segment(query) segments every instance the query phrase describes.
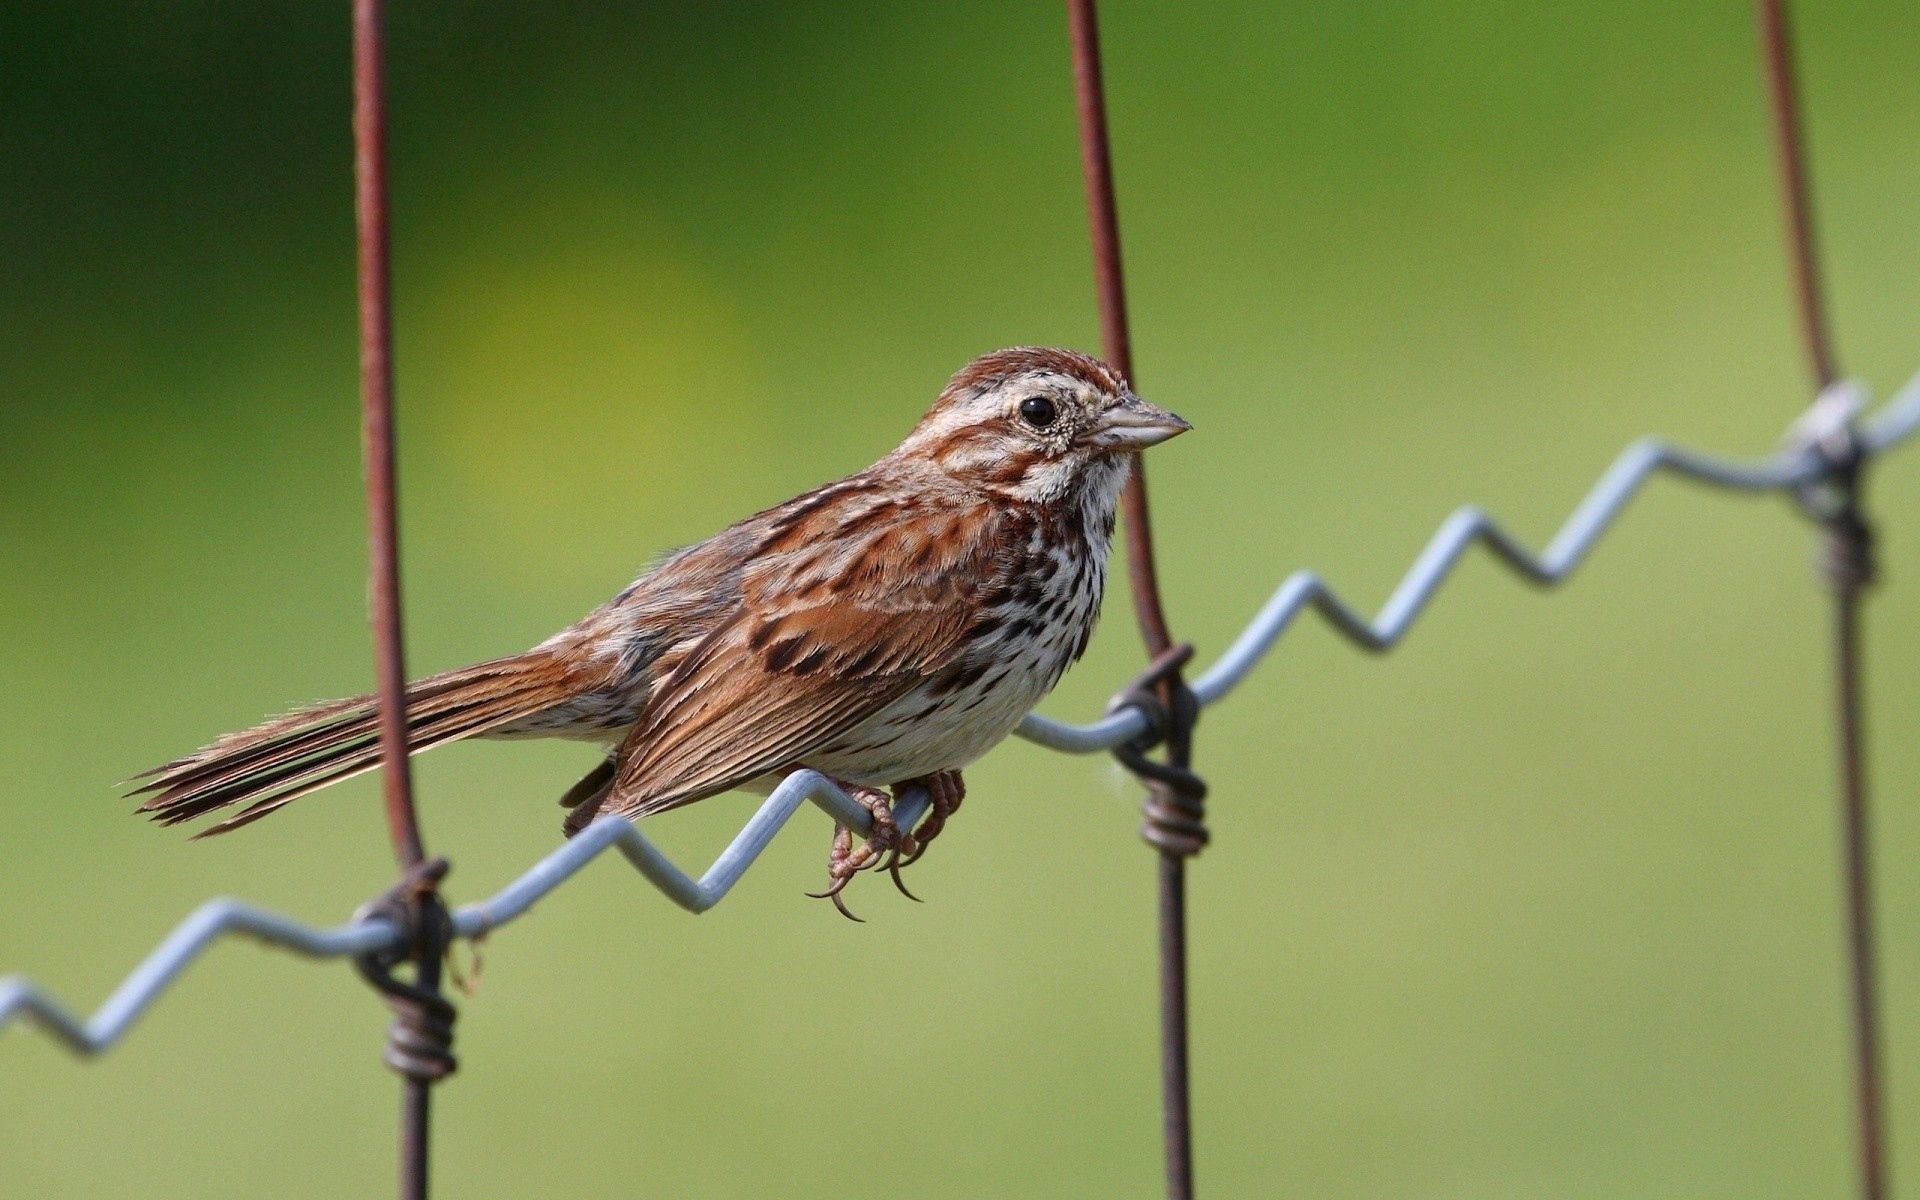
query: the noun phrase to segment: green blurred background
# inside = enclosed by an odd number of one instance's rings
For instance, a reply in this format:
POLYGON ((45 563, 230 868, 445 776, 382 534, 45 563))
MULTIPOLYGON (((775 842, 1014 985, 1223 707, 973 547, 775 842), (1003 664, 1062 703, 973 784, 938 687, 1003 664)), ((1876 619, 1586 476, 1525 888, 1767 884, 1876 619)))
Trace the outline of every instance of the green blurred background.
MULTIPOLYGON (((1217 840, 1192 873, 1200 1182, 1213 1196, 1846 1196, 1853 1185, 1823 597, 1808 566, 1812 538, 1787 505, 1655 485, 1566 591, 1544 598, 1476 557, 1393 657, 1371 661, 1309 621, 1200 732, 1217 840)), ((409 639, 419 673, 522 648, 601 601, 655 554, 883 453, 962 360, 1005 343, 1096 344, 1063 30, 1055 5, 631 5, 399 4, 391 28, 398 346, 409 639)), ((1154 457, 1156 520, 1177 630, 1216 654, 1287 571, 1313 565, 1371 608, 1452 506, 1474 500, 1543 541, 1621 446, 1648 431, 1730 454, 1764 454, 1808 398, 1789 310, 1759 81, 1741 4, 1108 5, 1104 30, 1141 390, 1199 427, 1154 457)), ((391 879, 374 782, 356 781, 234 838, 199 845, 127 817, 116 780, 289 703, 368 687, 356 410, 345 5, 11 3, 0 9, 0 645, 0 969, 22 969, 88 1011, 184 912, 217 893, 332 922, 391 879)), ((1151 1196, 1159 1183, 1150 858, 1135 836, 1134 790, 1105 765, 1013 742, 974 769, 968 812, 916 874, 925 907, 866 883, 856 927, 815 901, 829 829, 805 813, 720 909, 696 921, 606 862, 488 945, 480 994, 461 1005, 461 1073, 438 1093, 437 1172, 444 1195, 1151 1196)), ((0 1195, 378 1196, 390 1188, 396 1086, 376 1055, 385 1014, 351 973, 236 944, 215 950, 107 1058, 83 1065, 36 1035, 0 1038, 0 1195)), ((1884 395, 1920 363, 1919 32, 1901 4, 1803 5, 1809 131, 1843 362, 1884 395)), ((1888 569, 1871 611, 1871 710, 1896 1175, 1920 1146, 1916 836, 1920 454, 1876 477, 1888 569)), ((555 797, 589 762, 577 745, 472 745, 421 760, 425 825, 460 901, 493 891, 557 841, 555 797)), ((1102 637, 1045 711, 1088 720, 1139 661, 1119 598, 1102 637)), ((704 865, 755 803, 733 796, 648 825, 683 863, 704 865)))

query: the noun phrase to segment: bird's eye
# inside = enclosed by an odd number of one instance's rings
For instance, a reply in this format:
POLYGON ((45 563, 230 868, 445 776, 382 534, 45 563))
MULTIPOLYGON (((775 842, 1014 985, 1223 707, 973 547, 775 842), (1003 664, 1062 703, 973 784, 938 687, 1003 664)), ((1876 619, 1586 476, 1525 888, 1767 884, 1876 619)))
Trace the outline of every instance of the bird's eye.
POLYGON ((1035 429, 1045 429, 1054 423, 1057 415, 1056 407, 1053 401, 1043 396, 1031 396, 1021 401, 1019 411, 1024 421, 1035 429))

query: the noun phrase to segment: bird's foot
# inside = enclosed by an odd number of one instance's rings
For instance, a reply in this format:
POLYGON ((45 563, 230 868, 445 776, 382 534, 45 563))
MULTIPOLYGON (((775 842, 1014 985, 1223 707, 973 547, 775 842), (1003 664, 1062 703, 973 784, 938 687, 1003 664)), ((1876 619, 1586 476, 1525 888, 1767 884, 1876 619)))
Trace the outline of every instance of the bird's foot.
POLYGON ((847 908, 841 895, 851 880, 858 872, 885 864, 892 871, 898 885, 898 865, 902 853, 917 856, 921 846, 913 835, 899 829, 893 818, 891 798, 886 791, 834 780, 871 814, 871 831, 869 837, 857 847, 853 845, 852 831, 844 825, 836 825, 829 854, 829 886, 821 893, 808 893, 814 898, 829 898, 841 914, 854 921, 862 920, 847 908))
POLYGON ((906 852, 906 857, 895 856, 887 866, 897 886, 911 896, 900 880, 899 870, 914 863, 924 854, 929 843, 941 834, 947 820, 959 809, 966 793, 965 782, 958 770, 933 773, 895 786, 894 793, 896 801, 906 789, 917 786, 925 788, 930 798, 930 809, 915 831, 916 848, 906 852))

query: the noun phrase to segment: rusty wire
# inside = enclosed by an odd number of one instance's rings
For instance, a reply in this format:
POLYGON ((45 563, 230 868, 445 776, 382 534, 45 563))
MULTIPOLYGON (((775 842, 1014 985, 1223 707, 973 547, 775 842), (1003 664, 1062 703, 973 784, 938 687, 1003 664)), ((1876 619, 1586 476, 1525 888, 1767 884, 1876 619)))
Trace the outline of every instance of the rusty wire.
POLYGON ((354 0, 352 48, 354 161, 364 466, 369 538, 369 604, 374 646, 385 814, 390 840, 404 878, 380 904, 407 940, 395 951, 359 958, 361 972, 396 1012, 384 1058, 404 1079, 398 1167, 402 1200, 424 1200, 428 1190, 431 1085, 451 1071, 452 1006, 440 995, 441 962, 451 923, 437 887, 447 868, 444 860, 426 859, 410 778, 395 471, 390 253, 390 190, 388 185, 384 13, 383 0, 354 0), (391 969, 410 958, 414 975, 410 982, 395 977, 391 969))
MULTIPOLYGON (((1176 648, 1169 631, 1158 584, 1144 464, 1136 453, 1122 502, 1131 598, 1151 666, 1131 690, 1137 703, 1149 689, 1157 699, 1158 727, 1146 741, 1129 744, 1119 758, 1147 787, 1142 833, 1158 853, 1158 947, 1160 986, 1162 1109, 1166 1191, 1171 1200, 1186 1200, 1193 1192, 1185 893, 1185 862, 1208 841, 1204 821, 1205 786, 1190 767, 1193 726, 1201 707, 1179 673, 1192 648, 1176 648), (1153 764, 1144 753, 1156 740, 1166 746, 1166 764, 1153 764)), ((1067 0, 1081 154, 1103 346, 1108 362, 1135 385, 1095 0, 1067 0)))
MULTIPOLYGON (((1824 529, 1820 568, 1834 598, 1833 643, 1835 725, 1854 1062, 1856 1134, 1859 1182, 1864 1200, 1882 1200, 1886 1193, 1885 1142, 1880 1060, 1880 1021, 1872 896, 1871 841, 1862 714, 1861 600, 1873 577, 1872 528, 1861 499, 1861 477, 1868 458, 1850 435, 1825 448, 1834 460, 1834 476, 1806 508, 1824 529)), ((1823 294, 1787 0, 1755 0, 1755 16, 1772 120, 1791 277, 1801 335, 1816 390, 1833 390, 1840 376, 1823 294)))
MULTIPOLYGON (((1545 551, 1535 557, 1477 509, 1463 509, 1446 522, 1375 620, 1362 618, 1310 571, 1290 576, 1225 656, 1192 690, 1180 678, 1192 648, 1171 642, 1157 583, 1144 477, 1136 460, 1125 499, 1130 583, 1150 665, 1099 723, 1074 727, 1031 715, 1020 731, 1030 739, 1071 753, 1110 748, 1149 785, 1146 838, 1160 851, 1163 1080, 1168 1194, 1189 1198, 1193 1186, 1186 1027, 1184 859, 1205 844, 1204 785, 1190 767, 1191 733, 1200 708, 1221 698, 1263 657, 1299 612, 1313 606, 1356 642, 1379 651, 1397 643, 1471 543, 1484 541, 1506 564, 1541 582, 1560 582, 1578 564, 1648 477, 1661 468, 1715 486, 1792 492, 1827 532, 1825 563, 1836 601, 1836 696, 1856 1043, 1861 1177, 1867 1200, 1885 1195, 1859 662, 1858 600, 1871 578, 1870 529, 1860 502, 1859 479, 1869 458, 1920 431, 1920 379, 1906 388, 1867 428, 1856 425, 1858 389, 1839 382, 1822 303, 1784 0, 1754 0, 1774 116, 1799 319, 1820 396, 1792 445, 1767 463, 1738 465, 1643 441, 1618 458, 1545 551), (1168 748, 1164 761, 1146 757, 1155 744, 1168 748)), ((426 1196, 429 1083, 451 1071, 451 1006, 439 992, 440 953, 453 938, 478 938, 516 918, 604 850, 615 846, 657 887, 693 912, 716 904, 797 809, 809 799, 864 833, 867 811, 812 771, 788 777, 700 881, 685 876, 624 819, 603 818, 485 903, 448 913, 436 890, 447 864, 425 856, 408 771, 395 495, 385 89, 381 0, 354 0, 354 117, 362 380, 370 561, 369 594, 378 680, 387 821, 402 881, 345 926, 324 930, 228 901, 209 901, 183 923, 84 1024, 26 980, 0 980, 0 1028, 17 1016, 32 1018, 81 1053, 98 1053, 115 1043, 167 986, 219 937, 238 932, 315 957, 351 956, 397 1012, 386 1057, 407 1078, 401 1142, 401 1196, 426 1196), (411 960, 413 980, 396 979, 391 969, 411 960)), ((1102 339, 1110 362, 1133 379, 1094 0, 1067 0, 1102 339)), ((898 814, 909 827, 927 805, 924 795, 909 794, 898 814)))
POLYGON ((387 159, 385 59, 382 0, 355 0, 353 11, 353 115, 363 447, 369 547, 369 609, 374 642, 385 810, 396 859, 403 870, 415 867, 425 856, 412 794, 404 695, 406 683, 401 613, 394 439, 389 197, 387 159))
POLYGON ((1816 389, 1826 389, 1838 380, 1838 367, 1832 348, 1821 284, 1810 187, 1806 169, 1800 103, 1794 68, 1791 32, 1785 0, 1755 0, 1755 14, 1775 143, 1792 277, 1800 327, 1816 389))
MULTIPOLYGON (((1661 476, 1734 493, 1819 495, 1835 469, 1835 457, 1823 448, 1853 441, 1856 453, 1878 457, 1920 437, 1920 376, 1916 376, 1869 419, 1856 420, 1864 394, 1845 386, 1826 393, 1795 424, 1792 440, 1776 454, 1758 461, 1725 460, 1646 439, 1620 453, 1541 551, 1532 551, 1478 507, 1460 508, 1442 523, 1377 615, 1366 618, 1313 570, 1289 574, 1231 645, 1194 684, 1195 697, 1207 706, 1222 701, 1271 654, 1300 614, 1312 610, 1355 645, 1379 653, 1400 644, 1472 546, 1485 545, 1498 563, 1532 582, 1553 585, 1568 581, 1651 480, 1661 476)), ((328 929, 229 900, 213 900, 196 908, 136 967, 91 1016, 83 1019, 25 977, 0 978, 0 1027, 28 1021, 81 1056, 99 1055, 119 1043, 173 982, 221 939, 237 935, 315 959, 376 954, 407 944, 407 935, 381 913, 328 929)), ((608 849, 616 849, 646 881, 688 912, 701 913, 719 903, 803 804, 812 801, 838 823, 869 834, 870 812, 815 771, 799 771, 783 781, 700 878, 689 877, 623 817, 605 816, 553 851, 487 900, 463 906, 452 915, 455 938, 481 939, 513 923, 608 849)), ((1069 754, 1116 748, 1151 728, 1152 716, 1130 705, 1088 725, 1074 725, 1030 715, 1020 731, 1029 740, 1069 754)), ((909 790, 896 807, 896 820, 910 828, 929 807, 925 791, 909 790)))

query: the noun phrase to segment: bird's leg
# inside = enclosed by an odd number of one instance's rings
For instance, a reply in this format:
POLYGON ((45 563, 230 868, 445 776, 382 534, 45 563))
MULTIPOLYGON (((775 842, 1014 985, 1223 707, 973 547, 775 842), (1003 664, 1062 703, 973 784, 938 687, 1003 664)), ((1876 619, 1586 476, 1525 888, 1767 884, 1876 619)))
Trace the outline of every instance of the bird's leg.
POLYGON ((932 805, 914 833, 919 846, 906 852, 908 856, 902 860, 897 856, 889 865, 898 885, 898 869, 910 865, 923 855, 929 843, 941 833, 947 820, 958 810, 965 796, 966 790, 962 774, 957 770, 936 773, 896 785, 894 792, 896 800, 905 789, 915 786, 925 787, 932 805))
POLYGON ((853 845, 852 832, 847 826, 836 824, 829 856, 829 887, 823 892, 811 896, 830 899, 842 914, 852 920, 861 921, 845 905, 840 896, 855 873, 877 865, 890 852, 896 861, 901 853, 917 853, 918 843, 912 835, 900 830, 894 822, 889 794, 881 789, 856 785, 837 779, 833 781, 871 813, 871 832, 867 840, 857 847, 853 845))

